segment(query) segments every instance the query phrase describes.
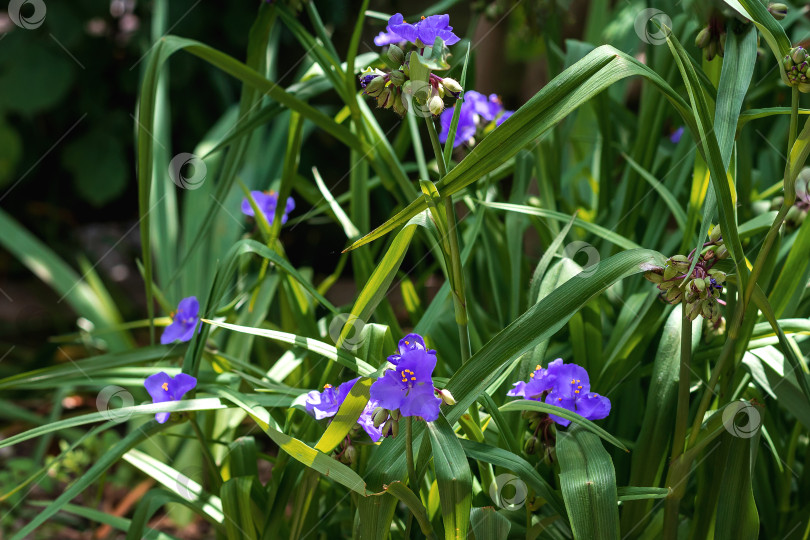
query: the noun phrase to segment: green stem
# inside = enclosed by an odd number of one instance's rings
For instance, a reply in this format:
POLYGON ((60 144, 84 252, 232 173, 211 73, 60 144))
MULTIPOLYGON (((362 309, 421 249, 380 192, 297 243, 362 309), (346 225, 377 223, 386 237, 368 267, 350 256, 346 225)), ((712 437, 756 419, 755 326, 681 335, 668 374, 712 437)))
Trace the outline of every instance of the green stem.
POLYGON ((216 466, 215 461, 206 442, 206 440, 197 422, 195 417, 190 418, 190 423, 199 441, 203 454, 205 460, 210 468, 211 478, 216 488, 216 493, 219 493, 222 483, 222 479, 216 466))
MULTIPOLYGON (((670 463, 675 463, 683 453, 686 436, 689 408, 690 368, 691 358, 692 322, 687 314, 687 305, 685 297, 682 304, 682 319, 680 353, 680 367, 675 429, 673 439, 673 445, 670 463)), ((664 511, 664 530, 665 538, 676 538, 680 497, 680 491, 674 490, 667 498, 664 511)), ((681 483, 682 479, 673 474, 668 480, 668 485, 675 482, 681 483)))
POLYGON ((413 440, 412 427, 413 417, 408 416, 406 420, 406 458, 409 481, 411 488, 418 497, 419 491, 419 486, 414 465, 413 446, 413 440))
POLYGON ((435 124, 431 116, 426 116, 426 122, 428 127, 428 131, 433 149, 435 155, 440 178, 443 178, 447 174, 446 170, 446 166, 443 153, 439 141, 437 132, 435 128, 435 124))

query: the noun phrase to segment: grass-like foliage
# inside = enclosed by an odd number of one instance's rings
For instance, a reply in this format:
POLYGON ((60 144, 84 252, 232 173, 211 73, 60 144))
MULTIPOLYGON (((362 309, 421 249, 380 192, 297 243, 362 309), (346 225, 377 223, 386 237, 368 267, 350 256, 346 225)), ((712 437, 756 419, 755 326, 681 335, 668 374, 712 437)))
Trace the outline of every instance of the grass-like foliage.
MULTIPOLYGON (((543 39, 549 82, 513 111, 475 89, 488 75, 476 70, 473 33, 440 15, 452 2, 441 2, 428 18, 382 15, 365 1, 353 23, 348 51, 338 50, 315 2, 262 2, 239 59, 200 42, 169 34, 155 41, 143 65, 136 121, 140 256, 146 311, 140 320, 126 321, 92 267, 74 268, 0 210, 0 243, 67 301, 82 321, 78 333, 53 338, 83 358, 0 379, 2 415, 16 419, 0 448, 40 446, 26 471, 4 473, 0 506, 13 540, 76 523, 125 531, 126 538, 172 538, 159 521, 204 523, 214 538, 674 539, 808 538, 810 524, 808 335, 810 331, 810 232, 807 157, 810 152, 810 125, 800 104, 809 58, 786 34, 804 35, 810 27, 792 7, 734 0, 712 7, 670 2, 655 7, 591 0, 583 25, 588 42, 566 40, 548 24, 543 39), (239 81, 241 96, 190 152, 172 156, 168 80, 173 57, 192 55, 215 74, 239 81), (307 246, 312 252, 344 252, 324 276, 288 257, 284 231, 314 219, 343 235, 343 243, 307 246), (302 151, 327 140, 347 154, 346 182, 328 186, 321 175, 336 165, 323 160, 309 171, 300 166, 302 151), (125 509, 93 504, 93 495, 116 477, 138 487, 125 509), (293 84, 277 83, 282 34, 297 41, 293 84), (58 405, 66 389, 95 398, 96 412, 64 412, 58 405), (54 410, 42 416, 13 403, 32 390, 54 401, 54 410), (63 488, 50 500, 31 497, 32 487, 55 481, 63 488), (370 52, 357 54, 370 27, 383 30, 370 52), (337 282, 353 284, 351 302, 331 293, 337 282)), ((567 12, 549 5, 549 16, 563 21, 567 12)))

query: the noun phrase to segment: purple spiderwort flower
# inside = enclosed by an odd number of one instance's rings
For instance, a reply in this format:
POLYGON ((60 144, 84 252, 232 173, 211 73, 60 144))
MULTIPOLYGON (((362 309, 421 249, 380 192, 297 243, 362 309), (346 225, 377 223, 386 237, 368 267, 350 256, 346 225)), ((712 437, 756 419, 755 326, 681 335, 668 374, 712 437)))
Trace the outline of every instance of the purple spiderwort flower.
POLYGON ((437 362, 436 353, 427 349, 421 336, 410 334, 399 343, 398 354, 392 355, 396 363, 396 369, 387 371, 373 383, 370 389, 370 397, 377 401, 379 406, 389 410, 399 409, 403 416, 418 416, 427 421, 435 421, 439 416, 442 400, 436 396, 432 379, 432 374, 437 362))
POLYGON ((669 137, 670 141, 677 144, 680 140, 684 132, 684 126, 679 126, 669 137))
MULTIPOLYGON (((278 194, 273 191, 268 192, 256 191, 251 191, 251 195, 255 201, 257 206, 265 217, 269 224, 273 224, 278 198, 278 194)), ((282 224, 286 223, 288 219, 288 215, 295 207, 295 203, 293 197, 288 197, 286 204, 284 213, 282 216, 282 224)), ((256 216, 248 198, 246 196, 241 203, 241 209, 242 213, 248 216, 256 216)))
MULTIPOLYGON (((195 387, 197 383, 197 379, 185 373, 179 373, 173 378, 163 371, 150 376, 145 380, 144 385, 151 397, 154 403, 159 403, 173 401, 179 401, 189 391, 195 387)), ((170 412, 160 412, 155 414, 155 419, 161 424, 166 422, 170 416, 170 412)))
POLYGON ((187 342, 192 338, 199 323, 199 302, 195 296, 191 296, 183 299, 179 303, 176 313, 172 314, 172 323, 166 327, 161 337, 161 344, 169 344, 175 341, 187 342))
MULTIPOLYGON (((494 120, 497 127, 512 115, 514 111, 505 110, 499 96, 495 94, 485 95, 471 90, 464 93, 464 100, 461 105, 461 109, 453 146, 457 147, 465 143, 472 143, 478 130, 494 120)), ((440 119, 442 129, 439 135, 440 143, 446 143, 449 134, 454 108, 448 108, 442 113, 440 119)))
MULTIPOLYGON (((517 382, 507 395, 540 401, 553 405, 572 411, 589 420, 597 420, 607 417, 611 408, 611 401, 606 397, 590 391, 589 377, 585 369, 574 363, 565 364, 561 359, 555 359, 545 370, 538 365, 536 369, 530 376, 530 381, 526 382, 521 381, 517 382)), ((550 418, 563 427, 568 426, 571 421, 549 413, 550 418)))
MULTIPOLYGON (((341 383, 336 389, 330 384, 325 385, 323 392, 313 391, 308 393, 305 399, 305 407, 308 413, 318 420, 333 417, 338 411, 354 385, 360 377, 341 383)), ((375 428, 372 418, 374 410, 379 406, 372 398, 366 405, 357 422, 375 443, 381 438, 381 428, 375 428)))
POLYGON ((449 24, 449 15, 445 14, 423 17, 415 24, 406 23, 401 13, 396 13, 390 18, 385 33, 381 32, 375 39, 375 44, 379 46, 406 41, 423 46, 432 46, 438 36, 447 45, 453 45, 461 39, 452 32, 453 28, 449 24))

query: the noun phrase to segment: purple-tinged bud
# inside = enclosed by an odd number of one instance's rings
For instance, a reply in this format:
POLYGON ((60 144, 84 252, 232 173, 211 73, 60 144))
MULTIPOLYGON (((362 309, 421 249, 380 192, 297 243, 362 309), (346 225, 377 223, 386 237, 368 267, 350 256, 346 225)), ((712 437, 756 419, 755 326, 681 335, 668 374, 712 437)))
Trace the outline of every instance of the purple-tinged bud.
POLYGON ((705 48, 709 43, 711 39, 711 34, 708 26, 702 29, 698 34, 695 41, 696 46, 701 49, 705 48))
POLYGON ((384 77, 380 76, 376 76, 366 83, 365 90, 365 94, 371 97, 377 97, 382 93, 385 88, 385 82, 384 77))
POLYGON ((393 107, 394 112, 400 116, 404 116, 407 112, 408 108, 408 103, 404 95, 399 94, 395 98, 393 103, 393 107))
POLYGON ((442 78, 442 84, 447 91, 457 94, 461 92, 463 89, 459 83, 455 79, 449 78, 442 78))
POLYGON ((781 21, 786 17, 788 10, 788 6, 784 4, 780 3, 770 3, 767 9, 777 21, 781 21))
POLYGON ((789 54, 794 64, 800 64, 805 61, 807 57, 807 53, 803 47, 799 46, 794 48, 790 50, 789 54))
POLYGON ((395 86, 402 86, 406 80, 404 73, 401 70, 391 71, 389 78, 390 82, 395 86))
POLYGON ((455 405, 456 403, 455 399, 449 391, 445 389, 442 389, 438 391, 439 396, 445 404, 450 405, 455 405))
POLYGON ((538 439, 534 436, 531 436, 526 442, 524 446, 524 450, 527 455, 532 455, 536 452, 538 439))

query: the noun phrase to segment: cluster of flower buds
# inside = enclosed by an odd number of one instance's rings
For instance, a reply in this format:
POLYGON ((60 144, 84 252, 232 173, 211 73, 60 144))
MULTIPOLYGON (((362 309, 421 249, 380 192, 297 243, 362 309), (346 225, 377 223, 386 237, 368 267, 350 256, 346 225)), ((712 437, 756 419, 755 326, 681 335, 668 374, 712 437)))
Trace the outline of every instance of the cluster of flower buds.
POLYGON ((696 46, 704 51, 704 54, 707 61, 711 61, 716 56, 724 57, 725 47, 726 35, 724 22, 716 18, 712 18, 707 26, 702 29, 698 34, 695 41, 696 46))
POLYGON ((782 3, 769 3, 767 9, 777 21, 783 20, 787 16, 788 6, 782 3))
POLYGON ((380 429, 381 426, 382 437, 396 437, 399 431, 399 421, 401 417, 401 414, 399 410, 388 410, 378 406, 374 411, 372 417, 374 427, 380 429))
POLYGON ((463 87, 455 80, 448 77, 442 78, 430 72, 427 82, 410 79, 410 67, 412 56, 417 54, 414 50, 407 58, 401 48, 393 44, 389 48, 387 54, 393 65, 400 66, 387 73, 377 69, 369 67, 360 75, 360 85, 363 89, 363 93, 376 99, 379 108, 391 108, 402 117, 407 112, 411 100, 415 99, 420 106, 434 116, 440 115, 445 108, 444 97, 457 98, 463 87))
POLYGON ((808 62, 808 53, 803 47, 797 46, 790 50, 783 60, 783 64, 788 81, 793 86, 797 86, 802 92, 806 92, 810 91, 810 80, 808 80, 808 68, 810 65, 808 62))
POLYGON ((717 261, 728 257, 728 252, 722 241, 719 227, 715 227, 710 236, 710 242, 704 244, 705 252, 698 254, 695 266, 691 273, 687 274, 693 262, 694 252, 688 256, 676 255, 669 258, 663 268, 655 268, 645 273, 645 278, 656 284, 661 291, 661 298, 672 305, 685 302, 686 315, 693 321, 699 315, 715 324, 721 319, 720 305, 725 303, 719 299, 726 277, 725 273, 713 267, 717 261))
POLYGON ((548 446, 553 446, 554 439, 550 433, 550 429, 553 423, 547 414, 536 411, 531 411, 525 410, 521 413, 521 417, 528 420, 528 437, 524 444, 524 452, 528 455, 533 455, 541 451, 545 452, 548 446))

